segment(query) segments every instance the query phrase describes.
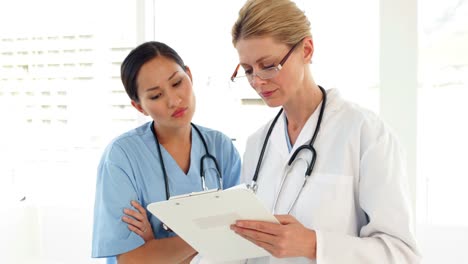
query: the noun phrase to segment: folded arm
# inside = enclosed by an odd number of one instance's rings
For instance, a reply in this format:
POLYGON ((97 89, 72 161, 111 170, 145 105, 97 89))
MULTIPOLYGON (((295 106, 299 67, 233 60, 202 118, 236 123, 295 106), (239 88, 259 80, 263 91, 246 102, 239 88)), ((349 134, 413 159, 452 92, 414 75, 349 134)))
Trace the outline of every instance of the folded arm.
POLYGON ((183 240, 179 237, 170 237, 172 238, 156 239, 148 241, 143 245, 133 250, 122 254, 116 257, 119 264, 139 264, 162 263, 189 263, 190 259, 196 254, 195 250, 183 240))
POLYGON ((123 213, 127 214, 122 217, 123 221, 128 224, 128 228, 132 231, 137 234, 145 240, 145 244, 133 250, 123 254, 120 254, 117 258, 119 264, 127 264, 136 263, 140 264, 151 263, 190 263, 190 261, 196 253, 194 249, 178 236, 169 238, 159 239, 155 239, 151 225, 148 219, 146 210, 136 201, 132 201, 131 204, 136 210, 126 208, 123 213))

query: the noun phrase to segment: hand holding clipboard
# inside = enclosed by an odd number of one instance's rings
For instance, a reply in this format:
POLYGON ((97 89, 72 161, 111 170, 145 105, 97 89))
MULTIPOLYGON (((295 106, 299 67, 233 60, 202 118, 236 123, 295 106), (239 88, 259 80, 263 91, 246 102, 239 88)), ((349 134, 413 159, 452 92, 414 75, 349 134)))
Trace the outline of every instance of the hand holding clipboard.
POLYGON ((244 188, 237 188, 233 188, 219 191, 215 190, 188 194, 174 197, 169 200, 160 202, 153 203, 148 205, 147 209, 176 233, 202 255, 214 261, 228 261, 266 256, 270 255, 267 251, 262 248, 243 238, 230 230, 230 225, 235 223, 238 220, 257 220, 278 223, 278 220, 268 211, 251 190, 244 188))

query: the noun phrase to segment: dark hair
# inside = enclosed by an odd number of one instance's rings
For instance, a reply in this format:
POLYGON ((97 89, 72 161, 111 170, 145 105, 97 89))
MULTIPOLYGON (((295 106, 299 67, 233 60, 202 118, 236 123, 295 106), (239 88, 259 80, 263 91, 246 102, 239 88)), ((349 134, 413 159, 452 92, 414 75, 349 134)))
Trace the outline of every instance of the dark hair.
POLYGON ((130 98, 136 102, 139 102, 137 82, 136 81, 139 71, 144 64, 156 57, 161 56, 168 58, 173 60, 185 70, 185 65, 182 59, 177 52, 167 45, 163 43, 154 41, 149 41, 151 42, 146 42, 140 45, 131 51, 124 60, 121 65, 121 79, 127 94, 130 98))

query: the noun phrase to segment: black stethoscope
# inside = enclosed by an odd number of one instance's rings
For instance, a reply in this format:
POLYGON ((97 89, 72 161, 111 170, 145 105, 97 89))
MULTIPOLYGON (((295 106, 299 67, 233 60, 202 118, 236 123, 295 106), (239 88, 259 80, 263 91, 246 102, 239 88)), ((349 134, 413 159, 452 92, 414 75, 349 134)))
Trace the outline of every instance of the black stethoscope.
MULTIPOLYGON (((323 116, 325 108, 327 97, 326 91, 320 85, 319 87, 323 95, 322 105, 321 106, 315 130, 309 144, 305 144, 297 148, 291 157, 288 162, 289 167, 293 164, 295 160, 297 155, 303 150, 309 150, 312 154, 312 159, 305 173, 305 176, 303 184, 300 190, 296 196, 293 202, 288 209, 288 213, 292 210, 306 184, 311 174, 315 164, 317 153, 313 145, 319 131, 323 116)), ((274 128, 279 117, 283 111, 283 109, 281 109, 276 116, 270 126, 264 141, 257 164, 255 172, 253 177, 252 182, 248 187, 255 193, 257 192, 258 186, 257 182, 260 169, 263 159, 264 153, 273 129, 274 128)), ((273 206, 273 211, 275 208, 279 197, 282 191, 285 177, 283 177, 280 187, 273 206)))
MULTIPOLYGON (((218 165, 217 159, 212 155, 209 152, 207 144, 201 132, 195 124, 191 123, 191 125, 195 130, 199 136, 204 146, 205 150, 205 155, 202 156, 200 160, 200 173, 202 188, 205 191, 209 190, 206 185, 206 180, 204 166, 204 159, 210 159, 214 162, 216 169, 218 181, 218 188, 221 189, 223 188, 222 175, 218 165)), ((169 186, 168 181, 168 177, 164 162, 161 151, 161 148, 157 136, 154 126, 154 120, 151 125, 151 130, 155 139, 160 162, 163 174, 165 186, 166 200, 169 200, 170 196, 169 186)), ((167 231, 173 231, 164 224, 162 224, 163 228, 167 231)))

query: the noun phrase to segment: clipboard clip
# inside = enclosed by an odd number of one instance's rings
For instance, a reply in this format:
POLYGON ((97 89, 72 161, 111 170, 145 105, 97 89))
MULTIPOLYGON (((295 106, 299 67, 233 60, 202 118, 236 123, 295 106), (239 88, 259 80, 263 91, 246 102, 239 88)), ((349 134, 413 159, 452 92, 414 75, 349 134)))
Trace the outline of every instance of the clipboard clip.
POLYGON ((206 194, 216 192, 220 190, 218 189, 210 189, 210 190, 195 192, 193 192, 185 194, 173 196, 172 196, 168 199, 171 200, 182 198, 194 196, 206 194))
POLYGON ((173 232, 173 230, 166 225, 167 224, 161 223, 162 228, 166 231, 169 232, 173 232))
POLYGON ((251 184, 247 184, 247 189, 251 190, 254 194, 256 194, 258 187, 258 183, 257 185, 256 181, 252 181, 252 183, 251 184))
MULTIPOLYGON (((219 191, 221 190, 219 189, 213 189, 209 190, 201 191, 197 192, 193 192, 185 194, 173 196, 170 197, 169 200, 174 200, 178 199, 183 198, 200 195, 212 193, 219 191)), ((167 231, 170 232, 174 232, 173 230, 164 223, 161 223, 162 228, 167 231)), ((180 205, 179 201, 174 204, 176 205, 180 205)))

